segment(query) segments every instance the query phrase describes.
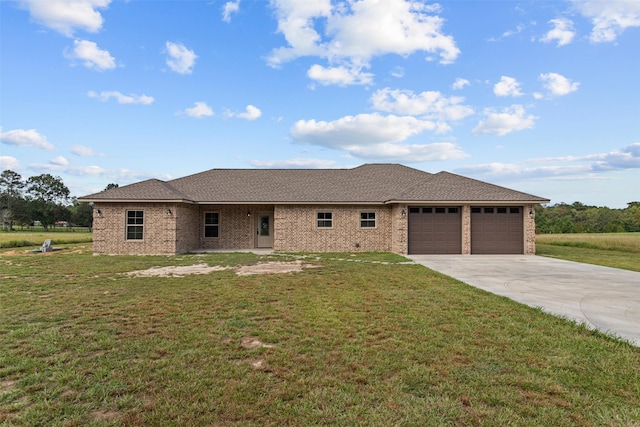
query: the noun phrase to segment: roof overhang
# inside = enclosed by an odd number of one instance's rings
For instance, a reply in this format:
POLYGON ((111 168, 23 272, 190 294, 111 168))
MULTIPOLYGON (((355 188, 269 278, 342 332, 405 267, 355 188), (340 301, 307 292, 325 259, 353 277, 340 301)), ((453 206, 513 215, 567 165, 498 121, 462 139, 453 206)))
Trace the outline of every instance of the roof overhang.
POLYGON ((513 200, 509 201, 493 200, 479 200, 475 201, 463 200, 436 200, 438 201, 430 200, 391 200, 384 203, 387 204, 396 204, 419 205, 460 205, 483 206, 491 205, 492 206, 507 206, 531 204, 540 204, 549 203, 551 200, 513 200))
POLYGON ((97 203, 176 203, 195 204, 195 202, 189 200, 179 199, 166 200, 158 199, 112 199, 90 198, 78 198, 78 202, 97 203))

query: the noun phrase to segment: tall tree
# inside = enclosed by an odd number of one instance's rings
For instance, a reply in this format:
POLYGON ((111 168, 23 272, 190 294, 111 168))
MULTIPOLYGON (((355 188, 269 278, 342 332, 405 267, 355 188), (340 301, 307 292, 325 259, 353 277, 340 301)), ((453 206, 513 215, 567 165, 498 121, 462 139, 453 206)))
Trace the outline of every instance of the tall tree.
POLYGON ((33 211, 34 219, 40 220, 46 229, 56 221, 56 215, 60 215, 61 211, 60 208, 67 208, 70 200, 70 191, 65 185, 60 177, 55 177, 49 174, 44 174, 31 177, 27 180, 27 187, 26 191, 29 196, 33 211))
POLYGON ((18 201, 22 198, 23 190, 26 184, 19 173, 9 170, 5 170, 0 175, 0 216, 3 226, 8 225, 8 229, 12 231, 14 215, 14 209, 18 201))

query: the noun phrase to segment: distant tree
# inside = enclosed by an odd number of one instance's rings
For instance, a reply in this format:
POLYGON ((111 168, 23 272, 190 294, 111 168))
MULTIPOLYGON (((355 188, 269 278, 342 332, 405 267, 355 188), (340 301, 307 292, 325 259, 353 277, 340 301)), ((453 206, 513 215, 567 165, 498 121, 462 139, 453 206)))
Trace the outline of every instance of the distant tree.
POLYGON ((93 207, 91 203, 84 203, 79 202, 74 198, 71 208, 71 222, 80 226, 87 227, 91 228, 93 219, 93 207))
POLYGON ((9 170, 5 170, 0 175, 0 211, 2 218, 2 225, 7 224, 10 231, 13 227, 13 221, 15 214, 15 209, 19 203, 19 201, 22 197, 23 190, 26 184, 19 173, 9 170))
POLYGON ((109 190, 112 189, 117 188, 120 186, 116 183, 110 183, 106 186, 105 190, 109 190))
POLYGON ((70 199, 70 191, 65 185, 60 177, 55 177, 49 174, 43 174, 38 176, 30 177, 27 181, 26 192, 28 196, 31 207, 33 218, 39 220, 46 229, 60 219, 67 219, 57 217, 66 215, 60 208, 65 208, 67 213, 70 199))

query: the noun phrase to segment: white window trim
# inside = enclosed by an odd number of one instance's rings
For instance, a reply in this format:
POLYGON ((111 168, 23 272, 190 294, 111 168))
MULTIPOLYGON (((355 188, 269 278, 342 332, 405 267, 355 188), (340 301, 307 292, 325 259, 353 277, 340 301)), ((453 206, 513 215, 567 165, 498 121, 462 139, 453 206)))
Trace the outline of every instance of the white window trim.
POLYGON ((316 211, 315 217, 315 221, 316 229, 324 230, 333 229, 334 227, 334 221, 335 219, 332 211, 318 210, 320 211, 316 211), (323 214, 331 214, 331 219, 320 219, 319 220, 318 215, 322 213, 323 214), (330 221, 331 225, 332 226, 321 226, 319 225, 319 221, 330 221))
POLYGON ((145 217, 146 217, 144 209, 127 209, 125 212, 125 241, 130 242, 143 242, 145 234, 145 217), (142 212, 142 224, 128 224, 129 216, 129 212, 142 212), (129 239, 129 226, 134 227, 142 227, 142 237, 139 239, 129 239))
POLYGON ((376 229, 378 224, 377 212, 375 211, 361 211, 359 217, 359 224, 361 229, 376 229), (371 219, 362 219, 362 214, 373 214, 375 218, 371 219), (373 221, 374 225, 372 226, 364 226, 362 225, 363 221, 373 221))
POLYGON ((220 225, 221 220, 221 216, 219 211, 205 211, 203 214, 203 238, 206 239, 219 239, 220 235, 221 226, 220 225), (218 236, 211 237, 207 237, 206 234, 206 227, 208 226, 217 226, 218 228, 218 236), (214 213, 218 214, 218 220, 217 224, 207 224, 206 221, 206 215, 208 214, 212 214, 214 213))

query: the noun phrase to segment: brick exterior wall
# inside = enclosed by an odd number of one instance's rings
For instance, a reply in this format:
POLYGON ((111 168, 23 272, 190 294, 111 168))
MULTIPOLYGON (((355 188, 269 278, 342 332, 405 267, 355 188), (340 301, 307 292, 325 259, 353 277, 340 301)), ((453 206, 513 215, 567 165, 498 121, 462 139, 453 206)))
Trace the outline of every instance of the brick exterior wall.
POLYGON ((93 249, 95 254, 123 254, 134 255, 151 254, 155 255, 168 254, 173 254, 177 253, 176 224, 176 204, 133 203, 129 204, 113 203, 95 203, 93 221, 93 249), (126 240, 126 218, 128 210, 138 210, 144 212, 143 222, 143 240, 126 240), (171 209, 172 215, 167 214, 167 209, 171 209))
POLYGON ((324 252, 392 251, 392 230, 393 226, 391 206, 311 206, 288 205, 275 207, 275 221, 274 226, 275 232, 274 249, 279 251, 324 252), (360 212, 376 212, 376 228, 360 228, 360 212), (331 212, 333 217, 333 228, 317 228, 317 212, 331 212))
POLYGON ((391 212, 392 220, 392 245, 391 250, 392 252, 405 255, 408 254, 408 206, 404 204, 399 205, 394 205, 391 212))
POLYGON ((524 223, 524 245, 525 243, 524 254, 527 255, 535 255, 536 251, 535 246, 536 239, 535 230, 535 212, 534 205, 524 205, 523 219, 524 223), (532 215, 528 214, 532 211, 532 215))
MULTIPOLYGON (((408 206, 403 204, 388 206, 375 205, 367 206, 353 206, 335 205, 324 206, 308 205, 216 205, 202 206, 186 204, 156 203, 94 203, 93 248, 95 254, 173 254, 199 250, 252 249, 256 247, 256 220, 258 212, 273 212, 273 248, 278 251, 307 252, 340 252, 381 251, 408 254, 408 206), (144 211, 144 233, 142 240, 126 240, 126 217, 128 209, 144 211), (219 212, 219 236, 215 238, 204 238, 204 217, 206 212, 219 212), (317 228, 317 215, 319 211, 333 213, 333 228, 317 228), (376 228, 364 228, 360 226, 360 212, 376 212, 376 228)), ((523 214, 524 228, 524 254, 535 255, 535 219, 528 214, 535 209, 533 205, 525 205, 523 214)), ((462 254, 471 254, 471 210, 469 205, 462 205, 462 254)))
POLYGON ((199 207, 198 219, 196 223, 194 231, 198 237, 197 249, 211 250, 224 249, 251 249, 255 248, 255 226, 256 216, 258 212, 273 212, 274 209, 272 205, 208 205, 199 207), (204 217, 206 212, 215 212, 219 213, 219 236, 216 238, 204 238, 204 217))
POLYGON ((467 255, 471 255, 471 206, 467 204, 462 206, 462 243, 462 254, 467 255))

